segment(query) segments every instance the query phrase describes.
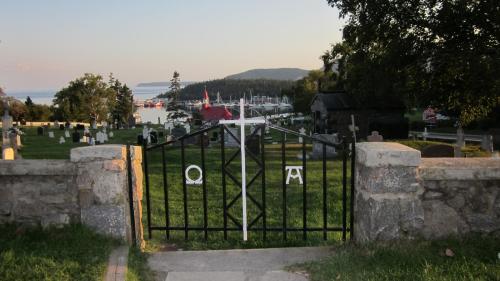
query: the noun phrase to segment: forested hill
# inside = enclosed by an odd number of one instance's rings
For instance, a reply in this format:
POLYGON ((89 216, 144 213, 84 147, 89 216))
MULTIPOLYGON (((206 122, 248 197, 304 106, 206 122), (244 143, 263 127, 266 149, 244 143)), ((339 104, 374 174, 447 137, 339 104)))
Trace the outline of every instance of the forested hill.
POLYGON ((227 76, 226 79, 262 79, 283 80, 292 80, 294 81, 302 78, 307 75, 309 71, 307 70, 296 68, 277 68, 275 69, 254 69, 250 70, 240 73, 227 76))
MULTIPOLYGON (((233 100, 242 97, 246 94, 248 97, 251 94, 255 96, 280 96, 282 89, 289 89, 294 85, 294 81, 265 80, 267 79, 249 80, 218 79, 219 80, 213 80, 191 84, 182 89, 180 95, 180 99, 185 100, 202 99, 205 85, 209 93, 210 99, 214 100, 218 91, 222 99, 228 100, 231 96, 233 100)), ((161 95, 157 97, 165 97, 165 95, 161 95)))

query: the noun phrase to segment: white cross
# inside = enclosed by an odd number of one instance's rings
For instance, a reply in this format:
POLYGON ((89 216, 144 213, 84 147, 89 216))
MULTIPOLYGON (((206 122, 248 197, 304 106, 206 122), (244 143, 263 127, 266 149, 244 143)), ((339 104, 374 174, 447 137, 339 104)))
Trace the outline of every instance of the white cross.
POLYGON ((245 142, 245 125, 255 124, 259 124, 265 123, 265 119, 252 119, 246 120, 244 114, 245 106, 243 97, 240 100, 240 120, 220 120, 218 124, 235 124, 241 126, 240 132, 241 162, 241 175, 242 201, 243 239, 245 241, 247 241, 247 219, 246 196, 246 165, 245 142))

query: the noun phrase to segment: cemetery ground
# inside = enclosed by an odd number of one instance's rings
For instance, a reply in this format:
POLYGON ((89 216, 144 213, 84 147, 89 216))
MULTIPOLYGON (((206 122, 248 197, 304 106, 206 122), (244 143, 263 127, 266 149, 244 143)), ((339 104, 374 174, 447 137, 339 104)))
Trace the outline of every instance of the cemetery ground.
MULTIPOLYGON (((289 232, 287 241, 283 241, 282 233, 268 232, 266 243, 261 238, 261 232, 249 232, 249 242, 242 242, 241 232, 229 232, 228 241, 223 240, 222 232, 208 232, 208 240, 204 241, 203 231, 190 231, 188 241, 184 241, 184 231, 170 231, 170 240, 165 239, 166 231, 154 231, 152 240, 148 240, 146 251, 246 248, 331 245, 335 248, 333 256, 323 261, 291 268, 292 271, 307 270, 313 280, 500 280, 499 239, 484 237, 476 237, 464 240, 448 240, 432 242, 410 242, 387 245, 356 246, 349 243, 340 243, 341 232, 329 232, 327 241, 322 240, 322 232, 308 234, 308 240, 303 242, 301 232, 289 232), (448 257, 443 254, 447 247, 454 251, 454 257, 448 257)), ((39 280, 64 280, 66 275, 68 280, 98 280, 111 249, 117 246, 118 242, 97 235, 79 226, 70 226, 61 230, 55 230, 27 232, 19 236, 15 229, 0 230, 0 239, 9 243, 1 243, 0 280, 26 279, 24 276, 41 276, 39 280), (85 279, 72 278, 74 270, 80 276, 85 272, 85 279), (52 275, 62 278, 50 279, 52 275), (93 247, 84 247, 91 242, 93 247), (6 267, 9 262, 14 266, 6 267)), ((266 167, 268 227, 280 226, 282 221, 281 149, 279 144, 266 146, 266 167)), ((36 128, 27 128, 23 137, 22 157, 26 159, 69 159, 69 149, 87 144, 72 143, 70 138, 63 144, 57 143, 64 131, 54 130, 56 137, 36 136, 36 128)), ((221 195, 213 188, 220 183, 220 151, 216 149, 206 149, 206 176, 208 192, 208 225, 221 225, 222 216, 221 195)), ((181 224, 183 217, 180 150, 170 146, 166 151, 168 172, 167 177, 170 188, 171 225, 181 224)), ((165 226, 165 209, 162 177, 161 154, 149 152, 152 225, 165 226)), ((322 207, 321 188, 322 176, 321 161, 307 160, 308 193, 308 226, 320 226, 322 221, 322 207)), ((341 159, 328 160, 328 226, 341 226, 342 185, 341 180, 341 159)), ((288 226, 302 227, 302 187, 298 184, 292 184, 288 190, 288 226)), ((150 280, 151 274, 146 265, 146 256, 139 251, 131 250, 129 256, 129 267, 128 280, 150 280)), ((201 186, 189 186, 188 204, 190 224, 203 226, 202 191, 201 186)), ((114 136, 109 143, 134 144, 142 128, 126 130, 114 130, 114 136)), ((289 144, 286 151, 287 164, 293 165, 302 163, 297 156, 301 151, 301 146, 289 144)), ((186 163, 200 164, 200 148, 192 146, 186 149, 186 163)), ((238 157, 229 167, 235 177, 239 176, 239 162, 238 157)), ((237 193, 237 186, 228 182, 228 198, 233 198, 237 193)), ((241 217, 241 207, 237 202, 230 211, 237 218, 241 217)), ((260 185, 249 188, 249 193, 260 199, 260 185)), ((407 145, 420 148, 427 144, 421 141, 405 141, 407 145)), ((258 211, 249 200, 249 222, 258 211)), ((248 160, 248 173, 252 174, 256 169, 255 162, 248 160)), ((147 239, 146 212, 143 216, 145 234, 147 239)), ((227 148, 226 158, 234 152, 235 148, 227 148)), ((279 141, 279 135, 272 136, 279 141)), ((147 202, 143 203, 145 213, 147 202)))
POLYGON ((301 272, 306 271, 311 281, 350 280, 406 280, 425 281, 438 280, 442 281, 491 280, 500 280, 500 238, 476 236, 471 236, 463 239, 449 239, 437 241, 407 241, 361 245, 347 244, 336 246, 333 254, 324 260, 290 267, 289 271, 301 272))

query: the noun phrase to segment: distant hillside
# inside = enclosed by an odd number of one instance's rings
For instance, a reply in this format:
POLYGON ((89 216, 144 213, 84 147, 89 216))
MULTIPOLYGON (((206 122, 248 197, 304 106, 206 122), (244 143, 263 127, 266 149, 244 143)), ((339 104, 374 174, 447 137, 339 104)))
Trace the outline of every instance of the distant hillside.
MULTIPOLYGON (((280 96, 282 90, 290 89, 294 85, 294 81, 257 79, 258 80, 243 80, 239 79, 235 80, 231 79, 219 79, 210 81, 194 83, 187 86, 181 90, 180 99, 185 100, 193 100, 197 99, 201 100, 205 86, 206 86, 208 92, 211 100, 215 100, 218 91, 222 99, 227 100, 231 98, 234 100, 245 95, 250 96, 251 94, 255 96, 280 96)), ((165 97, 165 95, 160 95, 157 97, 165 97)))
POLYGON ((260 79, 281 80, 289 80, 294 81, 302 78, 307 75, 309 71, 307 70, 296 68, 278 68, 274 69, 254 69, 250 70, 240 73, 232 75, 227 76, 226 79, 260 79))
MULTIPOLYGON (((170 81, 166 81, 168 82, 153 82, 140 83, 135 87, 167 87, 171 85, 170 81)), ((189 81, 181 81, 181 86, 186 86, 192 84, 197 82, 189 81)))

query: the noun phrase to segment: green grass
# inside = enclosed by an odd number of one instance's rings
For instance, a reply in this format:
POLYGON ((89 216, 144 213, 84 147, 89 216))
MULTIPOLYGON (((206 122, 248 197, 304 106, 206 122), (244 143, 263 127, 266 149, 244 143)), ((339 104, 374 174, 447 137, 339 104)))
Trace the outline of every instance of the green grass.
POLYGON ((2 225, 0 229, 0 280, 4 281, 25 280, 52 280, 56 281, 67 280, 101 280, 105 272, 109 254, 114 247, 118 245, 117 241, 97 234, 80 225, 72 225, 59 229, 42 230, 38 229, 30 229, 26 230, 12 225, 2 225))
POLYGON ((130 248, 128 259, 128 269, 126 279, 128 281, 154 281, 154 274, 147 266, 147 255, 136 248, 130 248))
POLYGON ((349 244, 337 247, 332 256, 322 261, 292 267, 291 271, 308 271, 312 281, 345 280, 420 280, 424 281, 439 280, 443 281, 488 280, 500 280, 500 239, 475 236, 460 240, 453 239, 430 242, 419 242, 413 241, 361 246, 349 244), (451 249, 454 253, 454 257, 448 257, 444 253, 447 248, 451 249))

